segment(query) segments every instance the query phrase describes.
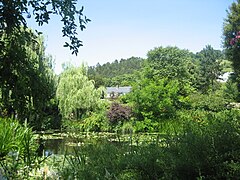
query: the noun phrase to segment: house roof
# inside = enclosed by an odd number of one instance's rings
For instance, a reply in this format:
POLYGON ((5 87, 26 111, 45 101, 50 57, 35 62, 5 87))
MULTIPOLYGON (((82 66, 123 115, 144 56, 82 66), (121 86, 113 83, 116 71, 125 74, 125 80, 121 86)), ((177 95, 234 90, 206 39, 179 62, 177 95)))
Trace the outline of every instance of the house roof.
POLYGON ((222 75, 220 76, 219 77, 218 81, 221 82, 227 82, 227 80, 228 80, 230 76, 233 72, 227 72, 222 75))
POLYGON ((130 86, 126 86, 122 87, 106 87, 106 91, 108 94, 113 92, 118 93, 129 93, 130 92, 132 87, 130 86))

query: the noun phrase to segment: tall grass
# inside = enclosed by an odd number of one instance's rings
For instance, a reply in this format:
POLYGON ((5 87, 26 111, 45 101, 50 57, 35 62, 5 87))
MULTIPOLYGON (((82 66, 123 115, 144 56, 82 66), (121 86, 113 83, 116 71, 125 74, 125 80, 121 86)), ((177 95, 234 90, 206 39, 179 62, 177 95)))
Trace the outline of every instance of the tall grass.
POLYGON ((9 119, 0 119, 0 168, 1 174, 0 178, 4 177, 8 179, 30 179, 30 172, 34 169, 38 168, 40 163, 40 159, 37 155, 38 144, 33 135, 32 129, 27 126, 27 124, 21 125, 16 121, 9 119))

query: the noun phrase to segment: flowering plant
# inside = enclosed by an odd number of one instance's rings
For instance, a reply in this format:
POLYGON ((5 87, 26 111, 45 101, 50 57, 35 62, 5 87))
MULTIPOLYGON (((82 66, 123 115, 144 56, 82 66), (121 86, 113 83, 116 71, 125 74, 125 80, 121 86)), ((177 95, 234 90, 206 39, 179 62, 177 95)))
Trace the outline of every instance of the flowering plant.
POLYGON ((232 39, 231 37, 230 44, 232 46, 238 43, 238 42, 240 38, 240 31, 236 32, 238 33, 234 33, 234 37, 232 39))

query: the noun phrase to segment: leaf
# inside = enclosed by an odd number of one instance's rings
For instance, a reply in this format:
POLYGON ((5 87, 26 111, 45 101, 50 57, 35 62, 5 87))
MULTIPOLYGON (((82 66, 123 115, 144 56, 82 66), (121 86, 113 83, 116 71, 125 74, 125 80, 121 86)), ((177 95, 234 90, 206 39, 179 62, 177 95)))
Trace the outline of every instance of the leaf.
POLYGON ((92 21, 85 16, 85 22, 87 23, 92 21))
POLYGON ((62 47, 69 47, 69 43, 65 42, 64 46, 62 47))
POLYGON ((88 22, 92 22, 91 21, 90 19, 86 19, 87 24, 88 22))
POLYGON ((52 3, 49 1, 48 0, 45 4, 46 7, 48 5, 52 3))
POLYGON ((81 15, 84 9, 84 7, 82 6, 80 11, 79 11, 80 13, 81 15))
POLYGON ((81 30, 83 31, 86 27, 87 26, 81 25, 80 26, 81 30))

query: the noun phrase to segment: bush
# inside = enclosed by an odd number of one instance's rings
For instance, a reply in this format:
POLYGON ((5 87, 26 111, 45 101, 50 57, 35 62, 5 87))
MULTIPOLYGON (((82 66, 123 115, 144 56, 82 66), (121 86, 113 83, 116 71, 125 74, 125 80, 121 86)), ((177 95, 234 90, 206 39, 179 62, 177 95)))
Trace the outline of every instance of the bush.
POLYGON ((83 125, 84 131, 97 132, 102 132, 107 131, 109 130, 109 126, 107 116, 105 111, 103 111, 96 113, 92 113, 89 117, 84 119, 83 125))
POLYGON ((189 121, 185 122, 182 132, 172 136, 168 136, 168 142, 166 151, 168 155, 172 173, 173 173, 173 177, 177 177, 180 179, 195 179, 201 177, 207 179, 234 179, 240 175, 240 152, 239 148, 240 144, 239 138, 240 132, 240 124, 238 120, 240 117, 240 113, 237 111, 224 111, 217 113, 209 113, 205 115, 201 121, 189 121), (201 122, 205 120, 205 124, 201 122))
POLYGON ((113 102, 111 105, 110 109, 107 114, 108 120, 109 118, 109 123, 112 125, 116 125, 125 121, 129 120, 131 116, 131 108, 127 106, 122 105, 116 102, 113 102))
POLYGON ((224 98, 222 93, 218 91, 214 91, 216 92, 211 92, 208 94, 206 94, 196 93, 189 96, 189 101, 191 109, 196 110, 203 110, 207 111, 218 112, 226 109, 228 102, 228 100, 224 98))
POLYGON ((234 83, 230 80, 228 80, 225 84, 224 88, 223 92, 224 90, 224 94, 223 94, 225 98, 231 101, 236 101, 239 95, 238 89, 237 87, 237 83, 234 83))
POLYGON ((64 130, 66 132, 76 133, 83 132, 85 131, 84 126, 84 125, 83 121, 71 120, 67 119, 63 119, 62 124, 62 130, 64 130))
POLYGON ((81 120, 75 120, 65 119, 61 122, 63 122, 63 128, 67 131, 75 132, 94 131, 98 132, 102 131, 106 131, 110 130, 107 116, 107 112, 106 112, 109 106, 109 102, 104 100, 102 100, 98 105, 98 107, 93 111, 86 113, 84 117, 83 116, 81 120))

